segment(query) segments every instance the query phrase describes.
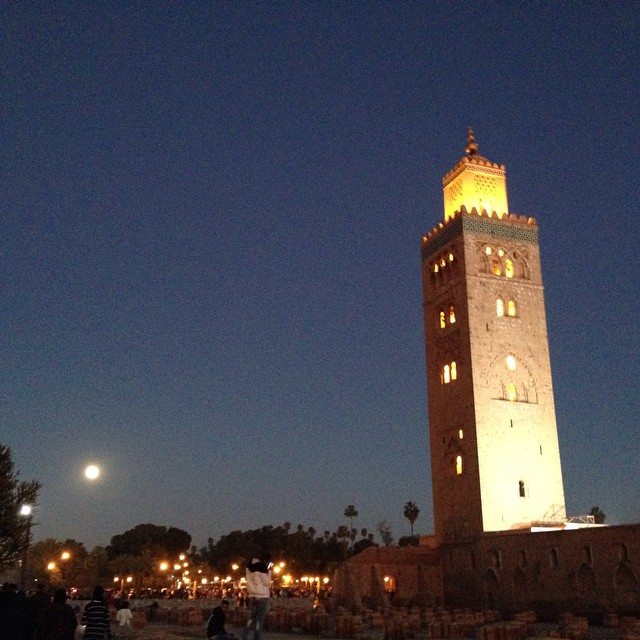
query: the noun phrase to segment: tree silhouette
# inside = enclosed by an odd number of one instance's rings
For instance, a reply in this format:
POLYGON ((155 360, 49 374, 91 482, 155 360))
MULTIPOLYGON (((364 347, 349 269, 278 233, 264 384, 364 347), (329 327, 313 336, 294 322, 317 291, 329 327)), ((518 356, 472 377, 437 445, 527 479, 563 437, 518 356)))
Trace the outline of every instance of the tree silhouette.
POLYGON ((358 512, 354 505, 348 505, 344 511, 344 515, 349 518, 350 524, 350 529, 349 536, 351 539, 351 545, 353 548, 353 543, 355 539, 355 535, 351 534, 354 528, 353 525, 353 519, 358 516, 358 512))
POLYGON ((597 506, 593 506, 588 514, 593 516, 595 524, 604 524, 606 518, 606 514, 597 506))
POLYGON ((0 571, 9 568, 20 559, 25 560, 24 556, 31 542, 32 514, 21 515, 21 508, 26 505, 35 506, 40 488, 40 483, 36 481, 18 481, 18 472, 14 471, 10 447, 0 445, 0 571))
POLYGON ((411 529, 411 537, 415 536, 414 535, 414 523, 417 518, 419 514, 419 509, 414 502, 409 501, 405 504, 404 509, 404 516, 409 520, 411 529))

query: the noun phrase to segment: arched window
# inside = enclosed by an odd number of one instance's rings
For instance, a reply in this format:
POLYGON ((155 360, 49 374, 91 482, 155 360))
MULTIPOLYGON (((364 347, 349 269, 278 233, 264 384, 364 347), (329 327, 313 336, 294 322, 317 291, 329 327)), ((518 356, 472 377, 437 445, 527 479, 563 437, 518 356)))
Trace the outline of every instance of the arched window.
POLYGON ((454 360, 451 364, 451 380, 456 380, 457 378, 457 366, 455 361, 454 360))
POLYGON ((520 480, 518 484, 519 490, 519 497, 525 497, 525 484, 523 480, 520 480))
POLYGON ((496 314, 498 317, 502 317, 505 315, 504 302, 500 297, 496 301, 496 314))
POLYGON ((500 260, 498 259, 494 259, 492 263, 492 271, 493 275, 500 276, 502 275, 502 265, 500 260))
POLYGON ((462 456, 460 455, 459 454, 456 458, 455 468, 456 472, 457 475, 461 475, 463 471, 463 465, 462 456))
POLYGON ((507 258, 505 261, 505 277, 508 278, 513 278, 514 274, 514 267, 513 262, 511 259, 507 258))
POLYGON ((515 384, 511 382, 507 386, 507 399, 512 402, 517 401, 518 397, 517 390, 515 384))
POLYGON ((444 384, 448 384, 451 380, 450 366, 451 365, 447 364, 443 366, 443 378, 444 384))
POLYGON ((512 355, 507 355, 505 359, 506 366, 508 370, 513 371, 515 371, 517 367, 516 360, 514 356, 512 355))
POLYGON ((510 317, 515 317, 516 315, 516 302, 513 300, 508 300, 507 303, 507 315, 510 317))
POLYGON ((520 568, 524 568, 528 565, 526 551, 522 550, 518 550, 518 565, 520 568))
POLYGON ((449 323, 452 324, 456 322, 455 310, 453 305, 452 304, 449 308, 449 323))
POLYGON ((445 313, 444 311, 440 311, 439 316, 439 327, 442 329, 446 327, 446 322, 445 313))

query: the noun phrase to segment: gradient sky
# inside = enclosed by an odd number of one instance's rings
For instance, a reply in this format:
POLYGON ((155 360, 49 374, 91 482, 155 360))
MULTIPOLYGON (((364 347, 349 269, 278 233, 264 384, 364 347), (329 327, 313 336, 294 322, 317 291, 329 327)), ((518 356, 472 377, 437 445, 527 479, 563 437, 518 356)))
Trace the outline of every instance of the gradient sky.
POLYGON ((598 504, 612 523, 640 521, 638 274, 640 32, 637 2, 522 3, 328 2, 108 3, 9 3, 2 10, 2 141, 0 358, 0 441, 10 446, 22 477, 43 482, 34 537, 76 538, 91 548, 142 522, 178 526, 190 532, 198 545, 233 530, 286 522, 335 530, 348 503, 357 505, 359 529, 387 519, 397 538, 410 532, 401 510, 408 499, 419 504, 416 532, 432 532, 419 245, 421 235, 443 219, 441 178, 463 154, 466 126, 474 126, 483 156, 507 165, 510 209, 538 218, 567 512, 580 515, 598 504), (101 482, 89 485, 81 475, 87 461, 96 461, 105 468, 101 482))

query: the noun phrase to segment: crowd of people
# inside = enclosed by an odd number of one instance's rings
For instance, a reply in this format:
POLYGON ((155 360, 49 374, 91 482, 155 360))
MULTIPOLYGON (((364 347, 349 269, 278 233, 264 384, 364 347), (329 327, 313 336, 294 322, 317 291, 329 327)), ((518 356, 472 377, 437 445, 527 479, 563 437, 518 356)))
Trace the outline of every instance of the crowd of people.
MULTIPOLYGON (((110 595, 101 585, 94 588, 91 599, 85 606, 82 612, 77 604, 73 607, 67 602, 68 596, 65 589, 57 589, 51 598, 43 585, 39 585, 34 593, 28 595, 14 584, 5 583, 0 590, 0 640, 74 640, 78 624, 84 627, 83 640, 112 640, 112 631, 110 617, 110 595)), ((246 606, 250 609, 248 624, 241 630, 240 640, 249 640, 250 635, 256 640, 261 640, 262 633, 272 591, 271 559, 267 553, 254 557, 247 563, 245 575, 246 588, 238 593, 238 604, 246 606)), ((213 609, 207 623, 206 633, 208 638, 219 640, 236 640, 226 630, 227 612, 231 602, 224 598, 221 603, 213 609)), ((117 610, 115 624, 119 631, 118 637, 127 636, 127 630, 132 628, 133 615, 125 598, 119 598, 114 601, 117 610)))
MULTIPOLYGON (((73 640, 79 623, 84 627, 83 640, 103 640, 112 638, 112 634, 108 602, 104 588, 99 586, 94 589, 91 600, 80 614, 79 606, 73 607, 67 603, 67 592, 60 588, 50 597, 43 585, 39 585, 35 592, 28 596, 13 583, 4 583, 0 591, 0 640, 73 640)), ((124 636, 132 626, 132 614, 127 601, 120 601, 116 615, 116 624, 124 636)))

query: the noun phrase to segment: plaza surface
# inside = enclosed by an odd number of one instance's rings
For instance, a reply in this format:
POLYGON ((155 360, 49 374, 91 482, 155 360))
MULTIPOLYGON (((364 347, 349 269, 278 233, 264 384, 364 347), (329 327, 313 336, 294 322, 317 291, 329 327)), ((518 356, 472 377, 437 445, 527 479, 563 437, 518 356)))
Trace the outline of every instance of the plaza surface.
MULTIPOLYGON (((133 640, 177 640, 193 638, 206 638, 205 625, 188 627, 158 623, 150 623, 146 627, 137 629, 126 635, 118 635, 118 630, 114 627, 114 638, 127 638, 133 640)), ((587 640, 619 640, 621 635, 618 629, 589 626, 587 640)), ((316 640, 323 636, 276 632, 267 631, 263 633, 263 640, 316 640)), ((557 629, 557 625, 538 623, 534 626, 534 631, 530 638, 535 639, 549 638, 549 634, 557 629)), ((239 640, 241 629, 227 625, 229 631, 239 640)))

